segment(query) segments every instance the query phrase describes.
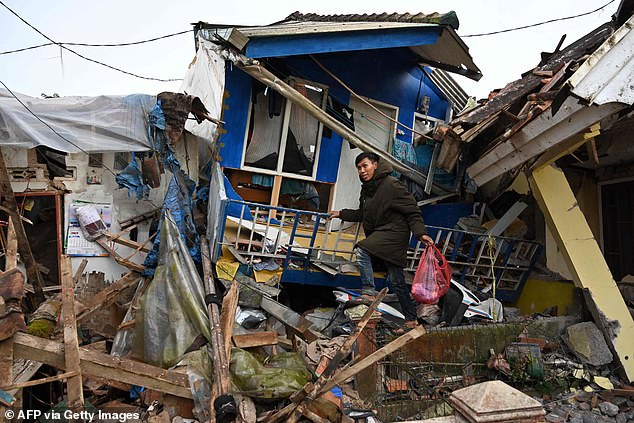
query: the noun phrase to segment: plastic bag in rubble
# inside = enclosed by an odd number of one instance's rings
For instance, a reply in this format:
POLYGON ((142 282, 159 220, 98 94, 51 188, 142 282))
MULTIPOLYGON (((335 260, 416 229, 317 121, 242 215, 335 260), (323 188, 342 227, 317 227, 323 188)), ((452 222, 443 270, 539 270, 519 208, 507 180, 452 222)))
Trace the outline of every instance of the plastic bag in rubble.
POLYGON ((209 410, 209 405, 211 397, 211 387, 213 383, 213 378, 212 373, 213 367, 213 363, 211 359, 211 353, 209 344, 198 350, 186 353, 176 366, 177 372, 181 366, 186 369, 194 402, 194 407, 193 412, 198 421, 203 422, 210 421, 209 410))
POLYGON ((436 246, 432 244, 427 246, 422 255, 412 283, 411 293, 414 299, 419 303, 432 304, 436 302, 447 293, 451 283, 451 270, 445 258, 440 252, 436 246))
POLYGON ((301 355, 297 353, 281 353, 271 357, 265 365, 249 352, 234 347, 231 352, 230 369, 233 382, 239 392, 247 396, 257 398, 275 399, 286 398, 298 391, 310 380, 311 376, 301 355))
POLYGON ((76 216, 79 222, 84 237, 89 241, 94 241, 104 234, 107 230, 107 229, 99 213, 95 207, 88 205, 79 207, 75 210, 76 216))
POLYGON ((166 368, 173 366, 184 353, 198 335, 202 334, 206 339, 210 339, 209 321, 204 300, 205 295, 202 282, 187 248, 184 244, 170 214, 166 212, 160 236, 159 262, 152 281, 140 301, 140 307, 137 313, 134 340, 134 355, 151 364, 166 368))

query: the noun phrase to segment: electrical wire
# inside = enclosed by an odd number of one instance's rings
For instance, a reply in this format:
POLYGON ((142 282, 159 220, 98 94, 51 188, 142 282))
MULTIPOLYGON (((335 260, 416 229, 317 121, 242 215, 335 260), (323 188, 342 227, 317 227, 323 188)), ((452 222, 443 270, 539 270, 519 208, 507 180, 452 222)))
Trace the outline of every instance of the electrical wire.
POLYGON ((472 34, 464 35, 460 35, 461 38, 477 37, 484 36, 493 35, 515 31, 534 27, 539 26, 550 23, 572 19, 589 15, 594 13, 606 7, 616 0, 612 0, 607 3, 591 11, 571 16, 561 18, 557 18, 533 24, 501 30, 484 33, 472 34))
POLYGON ((0 52, 0 55, 5 55, 39 48, 54 45, 78 46, 89 47, 119 47, 139 45, 157 41, 176 36, 188 33, 193 32, 193 29, 187 30, 165 35, 144 40, 132 42, 120 43, 100 44, 65 42, 55 43, 51 42, 18 49, 0 52))
POLYGON ((10 8, 1 0, 0 0, 0 4, 29 27, 52 43, 69 52, 83 59, 100 65, 119 72, 145 80, 152 80, 162 82, 169 82, 180 81, 183 79, 164 79, 144 76, 130 72, 85 56, 67 47, 63 44, 53 40, 31 24, 10 8))

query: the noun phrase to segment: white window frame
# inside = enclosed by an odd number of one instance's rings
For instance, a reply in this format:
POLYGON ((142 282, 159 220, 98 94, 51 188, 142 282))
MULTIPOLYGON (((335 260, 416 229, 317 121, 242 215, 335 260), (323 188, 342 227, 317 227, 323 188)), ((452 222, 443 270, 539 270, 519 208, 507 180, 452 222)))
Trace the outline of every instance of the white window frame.
MULTIPOLYGON (((276 170, 272 170, 259 168, 253 166, 245 165, 245 161, 248 136, 250 128, 251 115, 253 106, 253 101, 251 97, 249 104, 247 119, 247 124, 245 130, 240 169, 256 173, 276 176, 277 175, 290 178, 309 181, 316 181, 317 172, 321 150, 321 146, 323 130, 323 125, 321 121, 318 121, 318 128, 317 139, 313 161, 313 167, 311 176, 292 173, 283 171, 283 165, 291 113, 291 107, 301 107, 286 98, 281 136, 278 152, 278 160, 276 170)), ((297 82, 323 89, 321 109, 325 110, 328 94, 328 86, 312 81, 297 77, 292 76, 287 79, 286 83, 297 82)))

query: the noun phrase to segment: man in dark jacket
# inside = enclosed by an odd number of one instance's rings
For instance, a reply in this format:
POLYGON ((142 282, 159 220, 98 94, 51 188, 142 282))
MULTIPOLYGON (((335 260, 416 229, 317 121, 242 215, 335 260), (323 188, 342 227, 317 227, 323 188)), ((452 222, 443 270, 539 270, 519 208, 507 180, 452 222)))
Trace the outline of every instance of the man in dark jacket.
POLYGON ((405 189, 404 185, 390 174, 393 170, 390 164, 373 153, 364 152, 357 156, 355 162, 362 185, 359 209, 346 209, 330 212, 331 217, 337 217, 344 221, 362 222, 366 238, 357 243, 357 260, 365 293, 368 288, 374 289, 373 272, 371 258, 375 257, 385 262, 391 283, 391 289, 395 292, 409 326, 416 323, 416 309, 404 279, 403 269, 407 264, 407 251, 411 233, 426 244, 434 243, 427 234, 420 210, 413 196, 405 189))

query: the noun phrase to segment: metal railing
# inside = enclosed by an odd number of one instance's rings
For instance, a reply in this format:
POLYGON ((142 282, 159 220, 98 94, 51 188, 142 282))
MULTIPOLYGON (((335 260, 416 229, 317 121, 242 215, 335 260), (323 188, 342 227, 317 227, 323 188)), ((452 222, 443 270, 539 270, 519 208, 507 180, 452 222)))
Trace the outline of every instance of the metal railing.
POLYGON ((291 263, 301 263, 301 267, 307 270, 311 263, 340 264, 344 261, 350 262, 354 260, 354 246, 358 241, 361 225, 356 223, 351 233, 353 238, 343 237, 341 230, 335 230, 332 219, 325 213, 258 204, 236 200, 226 199, 222 201, 224 213, 219 216, 224 222, 231 221, 237 225, 235 238, 229 240, 226 233, 227 222, 223 225, 216 237, 216 251, 224 245, 233 247, 252 264, 254 258, 266 258, 281 259, 285 269, 291 263), (231 205, 238 206, 233 208, 234 216, 229 215, 228 210, 231 205), (301 239, 308 240, 302 245, 297 243, 301 239), (273 211, 279 218, 271 218, 273 211), (332 246, 328 247, 330 241, 332 246))
MULTIPOLYGON (((496 298, 506 301, 514 301, 519 294, 543 247, 538 242, 500 236, 492 236, 485 234, 431 226, 427 226, 431 233, 436 232, 434 241, 451 266, 455 280, 472 289, 487 290, 492 290, 495 283, 496 298)), ((408 265, 406 270, 415 271, 417 267, 424 248, 421 242, 417 242, 414 248, 408 251, 408 265)))

